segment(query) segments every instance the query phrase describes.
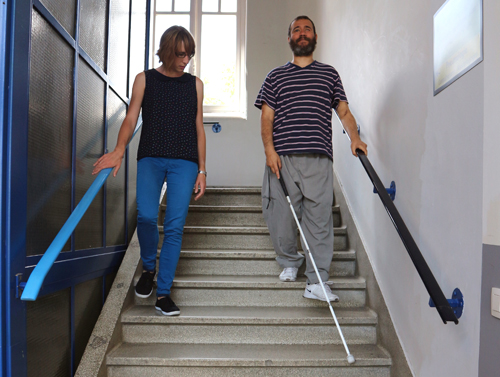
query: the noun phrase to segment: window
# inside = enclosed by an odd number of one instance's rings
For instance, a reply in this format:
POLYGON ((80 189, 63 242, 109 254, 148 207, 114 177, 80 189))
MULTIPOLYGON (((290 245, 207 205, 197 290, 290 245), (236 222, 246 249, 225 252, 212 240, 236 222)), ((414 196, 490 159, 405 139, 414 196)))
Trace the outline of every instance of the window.
POLYGON ((246 117, 245 55, 246 27, 246 0, 154 0, 152 9, 153 15, 152 19, 151 58, 153 67, 159 67, 158 58, 155 54, 158 49, 161 36, 166 29, 173 25, 183 26, 193 34, 197 45, 196 54, 188 66, 189 72, 201 78, 204 83, 204 116, 219 116, 246 117))

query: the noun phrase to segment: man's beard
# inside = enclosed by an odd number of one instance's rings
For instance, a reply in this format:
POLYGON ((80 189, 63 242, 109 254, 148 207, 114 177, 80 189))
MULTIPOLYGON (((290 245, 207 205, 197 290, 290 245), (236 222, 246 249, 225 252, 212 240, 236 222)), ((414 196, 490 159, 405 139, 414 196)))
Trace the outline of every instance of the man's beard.
POLYGON ((317 42, 315 38, 311 39, 308 38, 303 36, 299 38, 296 42, 291 39, 290 38, 289 44, 292 51, 295 56, 311 56, 314 51, 316 46, 316 42, 317 42), (306 46, 302 46, 298 44, 301 40, 305 40, 309 42, 306 46))

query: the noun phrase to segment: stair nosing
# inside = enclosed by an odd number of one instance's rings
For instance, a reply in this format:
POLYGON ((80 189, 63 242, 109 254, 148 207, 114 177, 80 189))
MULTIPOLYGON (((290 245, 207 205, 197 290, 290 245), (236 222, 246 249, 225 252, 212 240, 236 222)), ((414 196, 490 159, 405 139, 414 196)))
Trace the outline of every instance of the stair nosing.
MULTIPOLYGON (((123 343, 107 355, 106 362, 108 366, 180 366, 193 367, 197 366, 212 367, 314 367, 391 367, 392 359, 383 348, 375 344, 371 345, 351 345, 350 349, 352 354, 356 357, 356 362, 353 366, 347 363, 345 352, 342 345, 307 345, 308 351, 313 350, 316 357, 306 357, 303 345, 231 344, 223 344, 216 347, 212 344, 202 344, 190 345, 192 351, 195 347, 199 349, 206 348, 218 353, 215 357, 182 355, 158 356, 141 356, 136 352, 134 357, 121 356, 122 349, 127 347, 136 351, 163 349, 166 350, 178 348, 180 344, 174 343, 167 344, 161 343, 150 343, 146 344, 136 343, 123 343), (246 357, 223 357, 228 349, 230 353, 235 351, 244 353, 246 357), (379 355, 368 357, 364 355, 371 352, 366 349, 378 351, 379 355), (289 355, 291 349, 303 357, 283 357, 289 355), (279 352, 280 356, 274 356, 271 352, 279 352), (359 350, 364 350, 362 357, 359 350), (325 353, 333 356, 325 357, 325 353)), ((178 349, 177 353, 182 353, 183 349, 178 349)))
MULTIPOLYGON (((210 250, 205 250, 201 249, 199 250, 194 249, 190 250, 182 250, 181 253, 180 258, 191 259, 220 259, 249 260, 275 260, 276 254, 274 250, 216 250, 218 249, 210 250)), ((356 254, 355 250, 343 250, 341 251, 334 251, 333 260, 338 261, 356 261, 356 254)), ((160 253, 161 248, 156 251, 160 253)))
MULTIPOLYGON (((175 278, 172 286, 176 288, 209 288, 232 289, 239 288, 268 290, 281 289, 286 289, 303 290, 306 282, 306 277, 300 277, 294 282, 280 282, 275 276, 259 275, 238 276, 228 275, 180 275, 175 278)), ((366 281, 363 277, 356 276, 352 277, 331 277, 330 280, 334 283, 330 286, 334 290, 362 290, 366 289, 366 281)))
MULTIPOLYGON (((209 226, 184 226, 184 234, 217 234, 258 235, 269 235, 269 231, 267 226, 209 226)), ((338 227, 334 227, 334 234, 338 236, 343 236, 347 235, 347 229, 345 225, 338 227)), ((163 226, 159 224, 158 228, 160 233, 163 233, 163 226)))
MULTIPOLYGON (((246 212, 262 212, 262 205, 251 205, 247 204, 241 205, 220 205, 198 204, 190 204, 189 207, 189 211, 196 212, 207 212, 211 211, 216 212, 239 212, 237 211, 246 212)), ((332 212, 340 212, 340 208, 339 205, 332 205, 332 212)), ((162 209, 166 209, 166 204, 161 204, 162 209)))
MULTIPOLYGON (((239 307, 198 307, 188 306, 181 308, 184 312, 199 308, 209 313, 211 308, 219 310, 226 308, 234 314, 228 316, 210 315, 187 315, 182 313, 177 317, 166 316, 157 314, 156 310, 142 305, 134 305, 121 315, 121 324, 159 325, 157 324, 184 325, 203 325, 207 326, 214 325, 261 325, 268 326, 272 325, 289 326, 301 325, 306 326, 335 325, 330 313, 326 308, 278 307, 280 308, 260 307, 250 307, 253 309, 270 312, 271 311, 281 314, 274 317, 267 316, 263 317, 235 315, 234 311, 237 310, 244 313, 249 311, 248 307, 243 310, 239 307), (305 317, 286 317, 286 311, 304 312, 305 317), (322 311, 324 316, 306 316, 314 309, 318 312, 322 311)), ((376 326, 378 323, 378 317, 377 313, 366 307, 357 309, 355 308, 340 308, 336 309, 337 318, 340 324, 350 326, 376 326)))

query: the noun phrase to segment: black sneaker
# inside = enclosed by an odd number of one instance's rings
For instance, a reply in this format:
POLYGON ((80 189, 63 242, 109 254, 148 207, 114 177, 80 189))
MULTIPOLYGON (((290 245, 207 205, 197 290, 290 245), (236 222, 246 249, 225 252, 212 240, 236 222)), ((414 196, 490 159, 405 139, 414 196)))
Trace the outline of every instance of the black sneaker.
POLYGON ((152 272, 144 271, 137 284, 136 283, 135 292, 136 296, 140 297, 141 298, 148 298, 151 294, 153 290, 154 284, 154 282, 155 272, 152 272))
POLYGON ((159 309, 163 315, 173 316, 178 315, 180 314, 180 310, 175 304, 171 298, 170 295, 166 295, 166 296, 160 299, 157 299, 155 307, 158 311, 159 309))

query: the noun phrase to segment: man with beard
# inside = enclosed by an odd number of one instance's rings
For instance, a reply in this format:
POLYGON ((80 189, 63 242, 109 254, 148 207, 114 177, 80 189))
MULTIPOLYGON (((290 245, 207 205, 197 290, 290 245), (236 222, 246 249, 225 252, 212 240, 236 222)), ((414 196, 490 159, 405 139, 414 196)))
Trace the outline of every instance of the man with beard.
POLYGON ((283 270, 279 277, 281 281, 295 281, 298 269, 303 262, 304 256, 297 252, 297 228, 288 204, 278 180, 281 175, 285 182, 289 195, 302 227, 319 271, 322 281, 318 281, 311 263, 307 259, 305 273, 307 281, 303 297, 326 301, 321 287, 323 283, 330 301, 339 301, 338 296, 332 293, 328 283, 330 266, 333 255, 333 219, 332 215, 333 191, 332 108, 336 110, 351 140, 351 149, 354 157, 358 148, 367 153, 367 146, 358 136, 356 122, 349 109, 347 99, 338 73, 332 66, 315 61, 313 55, 317 40, 314 23, 306 16, 299 16, 291 22, 288 32, 288 41, 293 53, 293 61, 272 70, 267 76, 255 102, 255 106, 261 109, 261 131, 266 157, 266 166, 262 188, 263 214, 268 226, 279 265, 283 270))

